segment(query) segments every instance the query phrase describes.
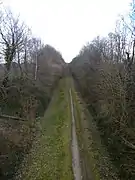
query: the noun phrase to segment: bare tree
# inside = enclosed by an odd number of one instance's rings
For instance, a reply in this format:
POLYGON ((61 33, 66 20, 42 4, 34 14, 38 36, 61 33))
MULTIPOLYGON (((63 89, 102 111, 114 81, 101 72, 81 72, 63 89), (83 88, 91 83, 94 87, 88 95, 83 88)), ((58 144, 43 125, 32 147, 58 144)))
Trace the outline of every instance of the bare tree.
POLYGON ((25 26, 24 24, 20 22, 19 17, 15 18, 11 12, 12 11, 7 11, 3 14, 2 19, 2 20, 0 28, 0 43, 2 48, 1 50, 1 54, 3 54, 5 62, 6 72, 4 81, 5 83, 6 84, 8 80, 9 74, 11 67, 11 65, 16 55, 16 53, 20 51, 23 45, 24 40, 25 36, 25 26))
POLYGON ((38 65, 38 57, 40 53, 40 51, 43 46, 43 45, 40 39, 39 38, 31 37, 33 38, 29 39, 27 46, 28 48, 29 53, 28 51, 28 53, 30 58, 30 62, 34 65, 34 72, 33 76, 35 80, 37 79, 38 65))
POLYGON ((38 53, 41 48, 41 40, 33 38, 33 40, 35 51, 35 74, 34 78, 36 81, 37 77, 38 65, 38 53))

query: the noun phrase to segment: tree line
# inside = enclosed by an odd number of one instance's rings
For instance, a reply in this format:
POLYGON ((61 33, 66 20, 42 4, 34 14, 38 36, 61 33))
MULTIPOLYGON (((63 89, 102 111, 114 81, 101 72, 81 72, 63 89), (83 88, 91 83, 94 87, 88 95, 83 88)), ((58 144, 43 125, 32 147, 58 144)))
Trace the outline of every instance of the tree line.
POLYGON ((102 138, 103 142, 107 148, 110 154, 113 163, 115 164, 119 171, 119 175, 120 179, 135 179, 135 154, 134 156, 135 148, 135 123, 134 119, 135 115, 135 18, 135 4, 133 0, 131 7, 129 17, 121 17, 116 23, 116 27, 114 32, 109 33, 107 37, 101 37, 99 36, 89 43, 86 44, 81 50, 78 56, 74 58, 70 65, 72 75, 76 81, 77 85, 81 92, 90 110, 93 115, 96 122, 102 138))

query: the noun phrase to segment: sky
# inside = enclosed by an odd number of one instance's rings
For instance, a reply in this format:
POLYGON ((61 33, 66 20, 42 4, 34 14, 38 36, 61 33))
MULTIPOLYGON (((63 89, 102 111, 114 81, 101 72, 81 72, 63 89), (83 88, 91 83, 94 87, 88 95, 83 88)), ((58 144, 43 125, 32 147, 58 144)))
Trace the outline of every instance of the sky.
POLYGON ((20 14, 21 19, 31 28, 34 35, 41 38, 45 44, 49 44, 54 47, 61 52, 63 57, 66 62, 70 62, 79 52, 83 45, 84 45, 98 35, 104 36, 114 29, 116 20, 120 14, 127 13, 129 9, 129 4, 131 0, 3 0, 4 6, 10 7, 12 11, 16 14, 20 14))

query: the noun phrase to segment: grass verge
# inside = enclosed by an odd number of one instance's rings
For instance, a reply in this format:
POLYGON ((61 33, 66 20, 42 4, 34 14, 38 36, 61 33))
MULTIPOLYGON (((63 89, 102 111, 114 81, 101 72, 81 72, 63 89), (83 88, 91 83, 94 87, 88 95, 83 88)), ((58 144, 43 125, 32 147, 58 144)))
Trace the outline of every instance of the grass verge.
POLYGON ((30 153, 23 163, 20 172, 16 175, 16 179, 21 180, 73 180, 72 165, 71 150, 70 146, 71 138, 71 126, 70 109, 68 89, 67 84, 68 84, 68 80, 62 79, 64 80, 61 80, 57 89, 54 93, 52 100, 46 112, 44 117, 41 121, 41 133, 37 139, 30 153))
POLYGON ((117 175, 117 171, 111 162, 108 154, 104 146, 102 145, 100 135, 97 129, 92 117, 89 112, 86 106, 75 91, 73 84, 72 86, 72 90, 74 106, 76 123, 78 141, 80 152, 80 157, 81 161, 82 171, 83 180, 92 180, 90 179, 97 180, 103 180, 107 179, 112 180, 116 180, 118 179, 117 175))

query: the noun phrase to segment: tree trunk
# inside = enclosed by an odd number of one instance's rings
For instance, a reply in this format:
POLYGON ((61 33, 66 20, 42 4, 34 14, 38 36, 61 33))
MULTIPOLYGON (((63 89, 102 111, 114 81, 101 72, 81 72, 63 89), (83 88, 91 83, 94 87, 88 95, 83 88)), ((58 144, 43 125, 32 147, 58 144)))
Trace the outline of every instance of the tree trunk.
POLYGON ((25 46, 25 48, 24 61, 25 71, 26 77, 28 75, 28 71, 27 62, 27 50, 25 46))
POLYGON ((36 54, 36 58, 35 71, 35 75, 34 79, 37 80, 37 66, 38 68, 37 59, 37 52, 36 54))
POLYGON ((20 71, 22 77, 23 75, 23 73, 20 61, 20 55, 18 50, 17 55, 18 60, 18 64, 20 71))

